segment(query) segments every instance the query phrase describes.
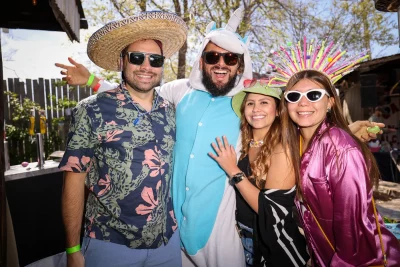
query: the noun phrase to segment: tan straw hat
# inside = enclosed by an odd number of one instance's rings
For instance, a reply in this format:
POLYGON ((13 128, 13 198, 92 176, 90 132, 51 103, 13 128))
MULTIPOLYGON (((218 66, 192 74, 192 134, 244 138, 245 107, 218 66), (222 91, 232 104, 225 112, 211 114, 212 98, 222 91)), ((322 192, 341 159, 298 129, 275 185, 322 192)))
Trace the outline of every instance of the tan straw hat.
POLYGON ((150 39, 159 40, 162 44, 163 55, 168 58, 178 51, 185 42, 187 35, 187 26, 183 19, 175 14, 161 11, 151 11, 147 12, 143 12, 138 15, 111 22, 107 24, 95 32, 89 39, 87 49, 87 53, 90 59, 97 65, 107 70, 120 71, 118 61, 121 51, 129 45, 139 40, 150 39))

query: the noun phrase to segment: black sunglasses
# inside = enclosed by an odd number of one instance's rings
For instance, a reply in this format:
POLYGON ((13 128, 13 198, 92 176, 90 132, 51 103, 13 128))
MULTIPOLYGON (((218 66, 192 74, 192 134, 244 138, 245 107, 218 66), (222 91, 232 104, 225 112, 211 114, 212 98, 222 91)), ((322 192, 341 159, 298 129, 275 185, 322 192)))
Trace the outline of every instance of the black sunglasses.
POLYGON ((127 57, 128 55, 128 60, 131 64, 138 65, 142 65, 146 57, 146 55, 148 55, 149 61, 151 67, 158 68, 163 66, 165 57, 161 55, 157 54, 148 53, 140 52, 126 52, 127 57))
POLYGON ((242 55, 240 54, 233 53, 229 52, 225 53, 221 53, 213 51, 204 51, 202 54, 203 57, 206 63, 209 64, 213 65, 218 63, 220 59, 220 57, 223 57, 225 64, 229 66, 233 66, 237 64, 242 55))

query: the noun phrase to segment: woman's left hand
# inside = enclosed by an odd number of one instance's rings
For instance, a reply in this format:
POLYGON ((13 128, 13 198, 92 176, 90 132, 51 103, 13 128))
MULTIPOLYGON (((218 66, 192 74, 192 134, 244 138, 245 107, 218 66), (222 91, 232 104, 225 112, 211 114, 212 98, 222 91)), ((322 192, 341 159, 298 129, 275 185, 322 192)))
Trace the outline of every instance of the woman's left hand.
POLYGON ((209 156, 214 159, 227 174, 230 177, 240 172, 240 170, 237 166, 237 156, 234 147, 228 143, 226 136, 222 136, 223 142, 218 136, 216 139, 216 143, 218 144, 212 143, 212 147, 213 147, 217 155, 215 155, 211 152, 208 153, 209 156))

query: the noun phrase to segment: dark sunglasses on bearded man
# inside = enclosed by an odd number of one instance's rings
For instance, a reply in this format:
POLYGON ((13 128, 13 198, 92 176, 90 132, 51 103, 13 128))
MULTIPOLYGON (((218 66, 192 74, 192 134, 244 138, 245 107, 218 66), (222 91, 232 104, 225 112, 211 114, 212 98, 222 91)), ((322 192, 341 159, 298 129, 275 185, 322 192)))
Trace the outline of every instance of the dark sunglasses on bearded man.
POLYGON ((226 65, 231 66, 233 66, 237 64, 242 56, 243 55, 229 52, 225 53, 221 53, 213 51, 204 51, 202 54, 202 56, 207 64, 213 65, 218 63, 220 59, 220 57, 223 57, 223 59, 226 65))

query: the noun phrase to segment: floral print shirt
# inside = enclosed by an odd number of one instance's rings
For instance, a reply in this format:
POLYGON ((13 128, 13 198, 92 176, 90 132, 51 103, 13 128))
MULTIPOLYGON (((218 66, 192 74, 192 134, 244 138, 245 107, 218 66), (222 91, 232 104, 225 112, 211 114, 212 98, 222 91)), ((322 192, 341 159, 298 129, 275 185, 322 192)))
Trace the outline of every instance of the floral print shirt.
POLYGON ((119 87, 113 90, 106 91, 82 100, 74 110, 72 118, 66 151, 59 166, 61 170, 81 173, 87 171, 86 182, 89 193, 86 204, 85 225, 85 236, 124 245, 131 248, 142 249, 156 248, 167 243, 177 226, 174 214, 170 191, 172 172, 173 149, 175 141, 175 108, 155 92, 152 112, 147 112, 136 103, 132 99, 125 87, 119 87))

